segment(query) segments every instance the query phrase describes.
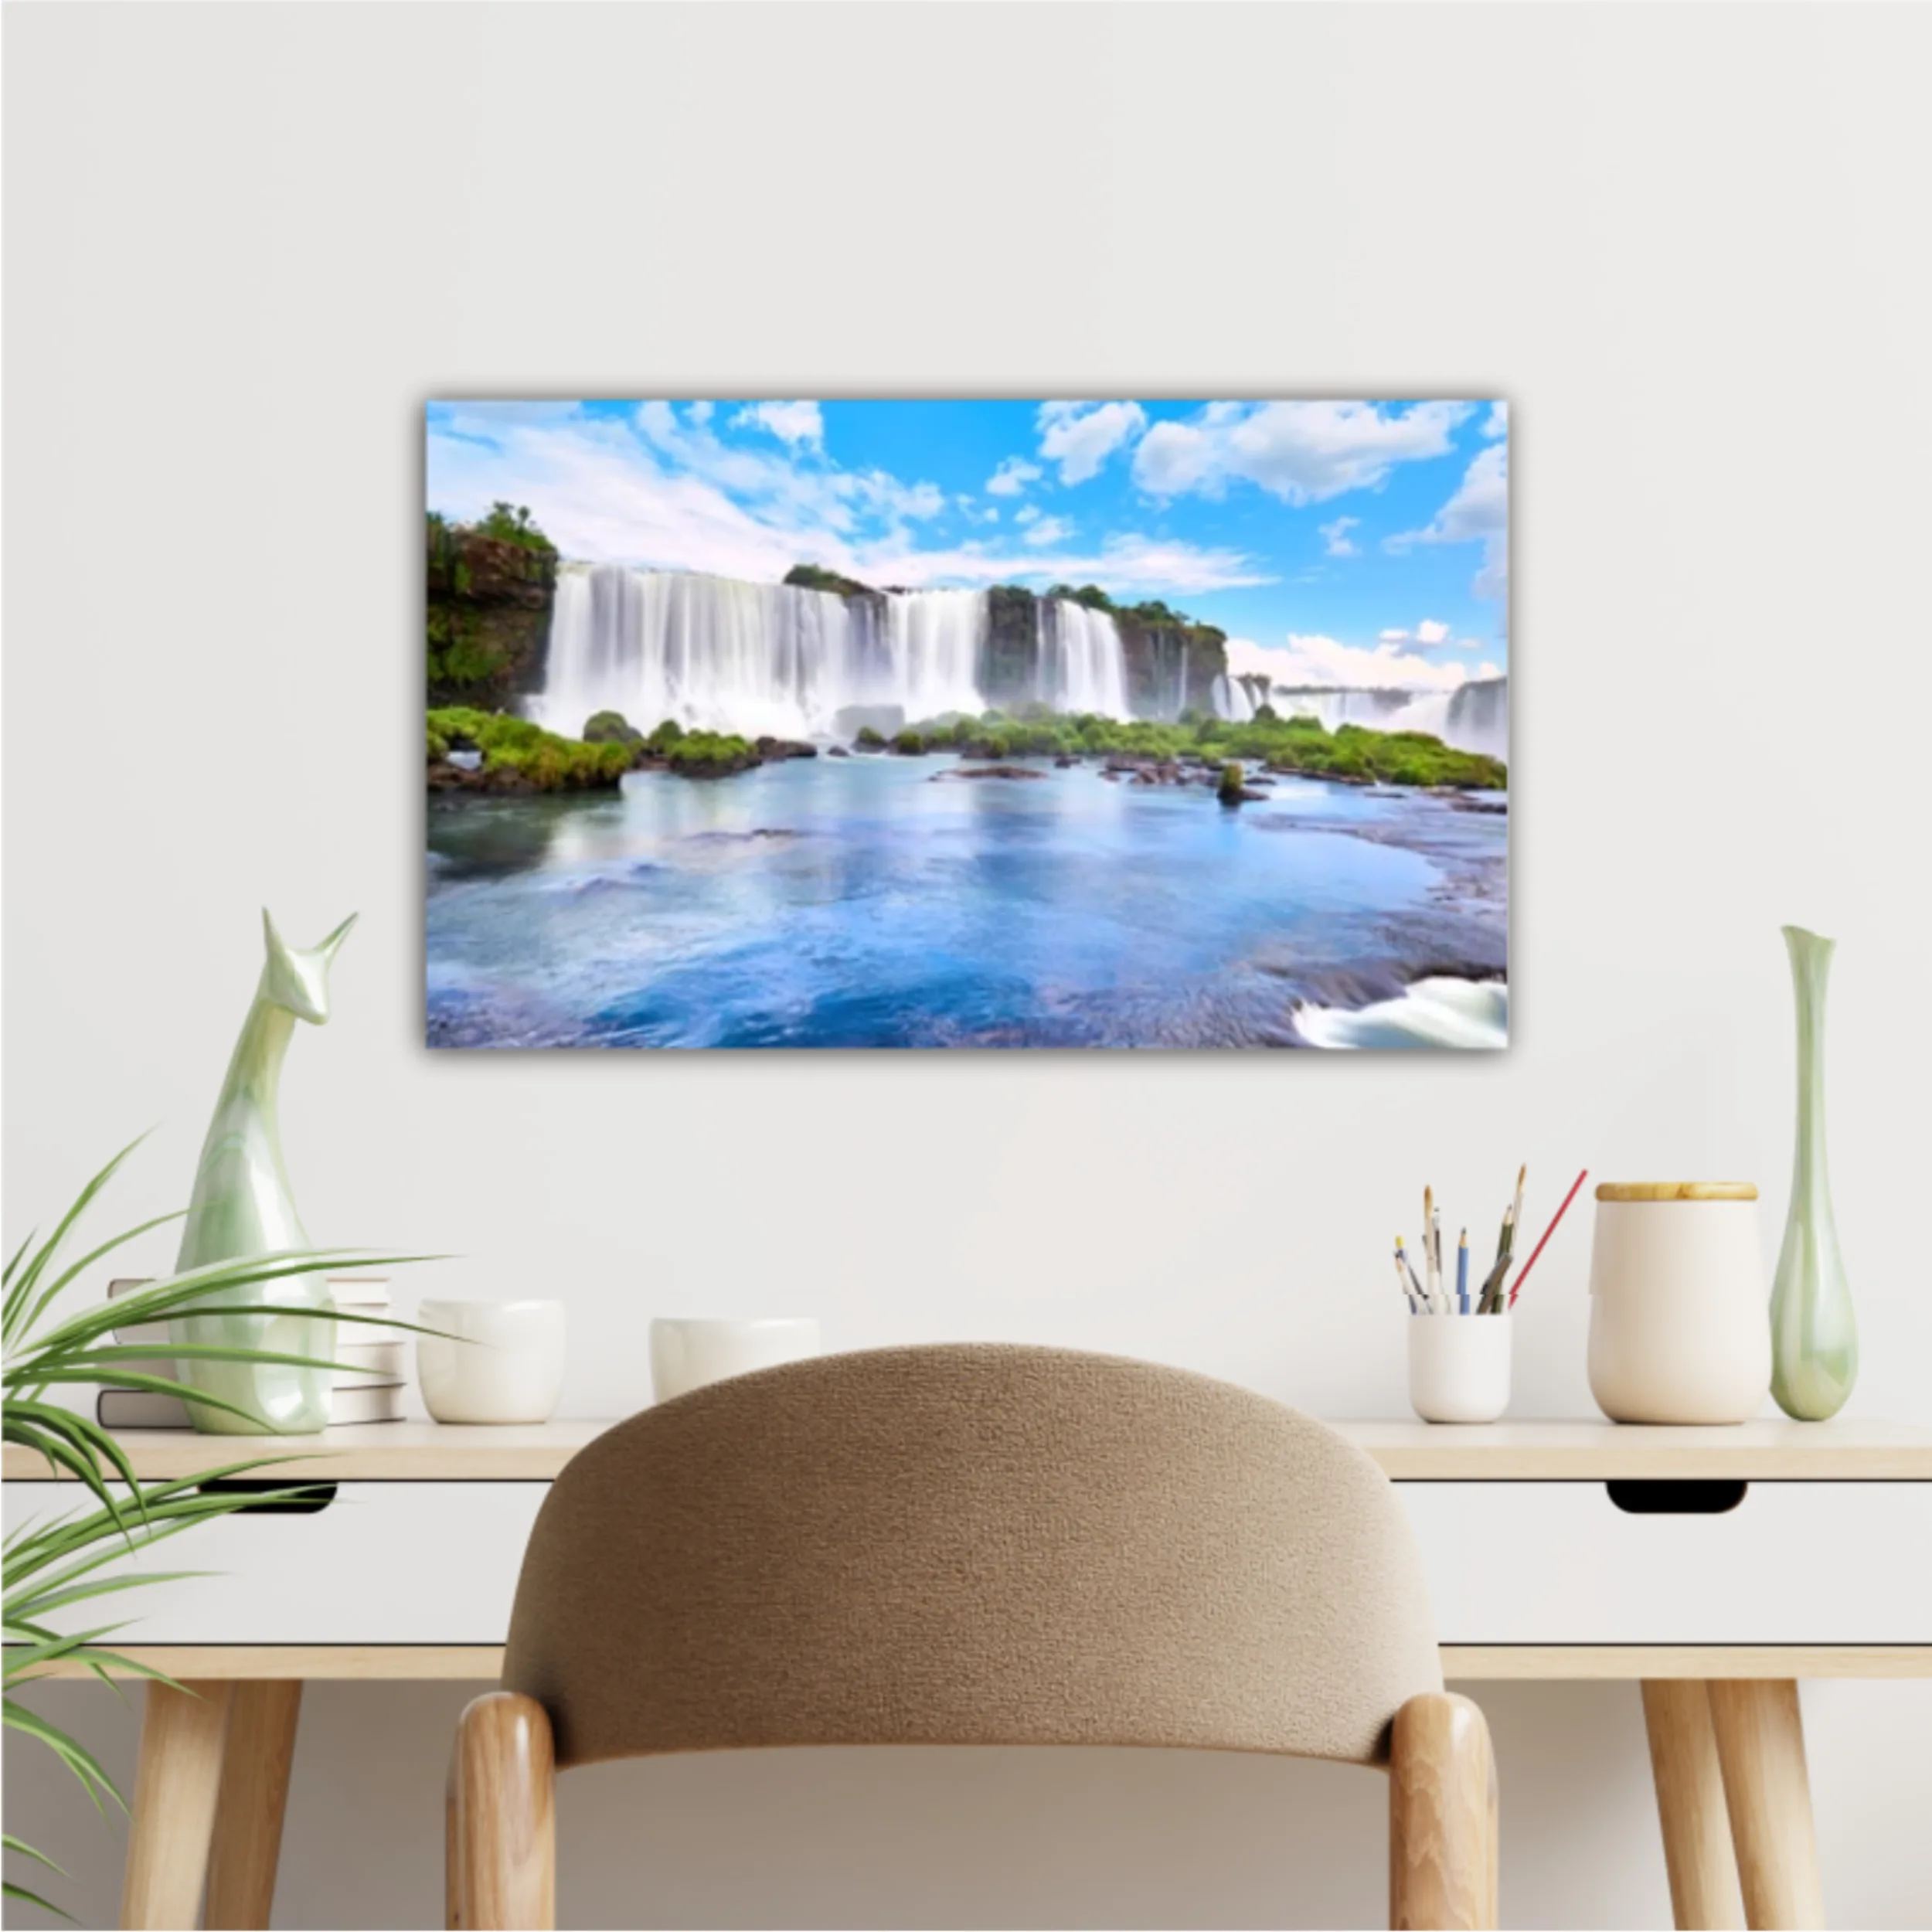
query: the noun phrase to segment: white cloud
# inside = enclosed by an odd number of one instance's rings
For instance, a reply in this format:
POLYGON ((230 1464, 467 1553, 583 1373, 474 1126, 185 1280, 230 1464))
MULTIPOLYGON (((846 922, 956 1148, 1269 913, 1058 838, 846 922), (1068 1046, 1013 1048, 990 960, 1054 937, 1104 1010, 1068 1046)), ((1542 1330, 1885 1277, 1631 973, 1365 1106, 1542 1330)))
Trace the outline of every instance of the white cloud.
POLYGON ((1029 504, 1015 512, 1015 522, 1022 525, 1033 522, 1041 516, 1042 512, 1036 506, 1029 504))
POLYGON ((664 405, 645 404, 630 418, 583 417, 572 404, 531 413, 439 413, 428 429, 428 504, 459 519, 478 516, 495 498, 529 505, 537 522, 571 561, 624 563, 775 583, 797 562, 814 562, 867 582, 913 587, 1091 580, 1121 596, 1176 596, 1278 581, 1244 551, 1120 532, 1075 549, 1060 531, 1032 543, 999 544, 998 533, 947 546, 923 544, 915 532, 947 499, 930 483, 905 484, 882 471, 843 471, 820 454, 807 461, 770 446, 729 444, 664 405))
POLYGON ((1046 516, 1032 522, 1025 535, 1024 541, 1029 545, 1043 545, 1062 542, 1073 532, 1073 526, 1070 520, 1053 516, 1046 516))
POLYGON ((1112 451, 1138 433, 1146 423, 1146 414, 1137 402, 1117 400, 1103 403, 1047 402, 1041 405, 1036 422, 1041 434, 1039 454, 1044 460, 1059 464, 1060 482, 1074 485, 1094 475, 1112 451))
MULTIPOLYGON (((1403 628, 1385 628, 1378 632, 1378 641, 1386 645, 1412 643, 1425 648, 1442 645, 1450 638, 1450 626, 1439 621, 1424 618, 1412 629, 1403 628)), ((1473 640, 1462 639, 1458 648, 1473 649, 1485 648, 1473 640)))
POLYGON ((1348 531, 1359 526, 1361 519, 1344 515, 1318 526, 1318 532, 1324 540, 1325 554, 1336 557, 1350 557, 1359 554, 1358 546, 1348 536, 1348 531))
POLYGON ((999 495, 1013 495, 1022 493, 1028 485, 1039 479, 1043 473, 1039 467, 1016 456, 1004 460, 984 485, 988 493, 999 495))
POLYGON ((1373 646, 1353 646, 1325 635, 1291 634, 1281 646, 1267 647, 1248 639, 1230 639, 1226 648, 1230 672, 1240 675, 1266 675, 1277 684, 1294 686, 1450 690, 1466 682, 1468 675, 1460 664, 1438 664, 1403 651, 1396 643, 1383 642, 1373 646))
POLYGON ((1483 562, 1472 585, 1476 596, 1500 599, 1506 595, 1508 577, 1508 443, 1496 442, 1483 449, 1472 461, 1459 488, 1429 525, 1419 530, 1397 533, 1385 539, 1384 548, 1398 553, 1415 544, 1480 542, 1484 545, 1483 562))
POLYGON ((748 404, 735 413, 732 419, 734 427, 760 427, 790 445, 822 443, 823 424, 819 404, 813 400, 766 400, 748 404))
POLYGON ((947 584, 983 585, 1006 581, 1097 583, 1117 595, 1182 595, 1216 590, 1260 586, 1278 581, 1241 552, 1117 533, 1106 539, 1097 550, 1047 550, 1043 553, 991 550, 975 543, 948 550, 917 550, 883 544, 855 546, 841 553, 846 560, 825 560, 863 581, 916 587, 947 584))
POLYGON ((1498 400, 1492 403, 1490 412, 1483 425, 1482 432, 1485 437, 1492 439, 1507 436, 1509 424, 1509 406, 1505 401, 1498 400))
POLYGON ((1350 490, 1379 486, 1397 464, 1440 457, 1452 450, 1451 432, 1470 413, 1468 403, 1423 401, 1401 410, 1369 402, 1308 400, 1209 404, 1192 420, 1159 421, 1142 437, 1135 451, 1133 474, 1138 487, 1158 498, 1196 492, 1216 495, 1231 478, 1250 481, 1292 505, 1320 502, 1350 490))
POLYGON ((944 494, 936 485, 924 481, 907 485, 883 471, 866 472, 838 472, 832 478, 832 487, 840 494, 852 498, 876 513, 900 519, 923 520, 939 515, 947 505, 944 494))
POLYGON ((701 428, 709 423, 713 413, 714 405, 710 400, 694 400, 687 404, 687 414, 692 423, 701 428))

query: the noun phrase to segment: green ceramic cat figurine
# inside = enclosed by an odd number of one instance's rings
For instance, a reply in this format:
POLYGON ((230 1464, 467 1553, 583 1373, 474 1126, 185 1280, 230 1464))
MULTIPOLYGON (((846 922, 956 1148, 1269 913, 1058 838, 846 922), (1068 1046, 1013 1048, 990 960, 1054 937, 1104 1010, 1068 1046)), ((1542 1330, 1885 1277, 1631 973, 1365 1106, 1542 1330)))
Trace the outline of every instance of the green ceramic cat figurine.
MULTIPOLYGON (((277 1096, 282 1063, 297 1020, 321 1026, 328 1019, 328 970, 356 917, 353 913, 317 947, 304 951, 287 946, 264 909, 267 959, 253 1001, 241 1030, 202 1151, 176 1267, 178 1272, 233 1257, 306 1248, 309 1245, 289 1187, 279 1138, 277 1096)), ((187 1404, 196 1428, 212 1434, 304 1434, 327 1425, 332 1373, 328 1369, 180 1359, 175 1372, 187 1385, 240 1406, 253 1420, 204 1404, 187 1404)), ((321 1276, 292 1276, 225 1291, 219 1298, 237 1311, 172 1321, 169 1335, 175 1343, 244 1347, 325 1359, 333 1356, 333 1324, 321 1318, 248 1315, 251 1304, 325 1308, 329 1293, 321 1276)))

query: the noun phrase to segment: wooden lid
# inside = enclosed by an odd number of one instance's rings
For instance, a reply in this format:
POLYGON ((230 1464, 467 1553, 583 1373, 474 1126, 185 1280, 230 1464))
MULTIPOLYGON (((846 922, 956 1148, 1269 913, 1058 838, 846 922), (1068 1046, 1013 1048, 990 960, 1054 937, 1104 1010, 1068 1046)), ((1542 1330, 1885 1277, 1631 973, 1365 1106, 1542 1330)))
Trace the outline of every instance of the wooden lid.
POLYGON ((1759 1191, 1755 1183, 1722 1182, 1676 1182, 1600 1183, 1595 1192, 1599 1202, 1756 1201, 1759 1191))

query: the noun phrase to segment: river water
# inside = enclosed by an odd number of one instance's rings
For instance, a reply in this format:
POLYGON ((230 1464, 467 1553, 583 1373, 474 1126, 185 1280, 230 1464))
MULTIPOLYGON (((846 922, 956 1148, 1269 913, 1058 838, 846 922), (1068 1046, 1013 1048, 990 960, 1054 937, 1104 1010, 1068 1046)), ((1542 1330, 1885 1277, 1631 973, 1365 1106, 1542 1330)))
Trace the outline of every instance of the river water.
POLYGON ((633 773, 615 797, 430 801, 426 936, 427 1039, 435 1046, 1497 1047, 1506 1043, 1506 813, 1440 798, 1282 777, 1263 801, 1226 809, 1206 787, 1147 786, 1103 777, 1100 764, 1022 761, 1039 777, 969 778, 954 756, 794 760, 713 782, 633 773))

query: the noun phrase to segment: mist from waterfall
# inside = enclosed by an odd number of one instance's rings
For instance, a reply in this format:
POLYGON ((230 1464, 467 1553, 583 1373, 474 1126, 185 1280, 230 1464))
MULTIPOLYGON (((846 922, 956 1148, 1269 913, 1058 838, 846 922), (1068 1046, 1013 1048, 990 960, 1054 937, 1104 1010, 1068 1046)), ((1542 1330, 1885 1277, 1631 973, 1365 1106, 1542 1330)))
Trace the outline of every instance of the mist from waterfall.
POLYGON ((1509 680, 1505 676, 1468 681, 1450 690, 1410 691, 1387 689, 1276 689, 1270 701, 1281 716, 1313 716, 1331 732, 1347 723, 1381 731, 1417 731, 1436 736, 1457 749, 1507 760, 1509 750, 1509 680))
MULTIPOLYGON (((612 565, 566 566, 560 574, 553 614, 546 686, 530 709, 545 726, 574 736, 597 711, 615 710, 644 731, 669 718, 688 727, 799 739, 835 735, 838 713, 849 707, 896 707, 909 722, 992 709, 986 692, 991 606, 986 593, 961 589, 848 597, 809 589, 612 565)), ((1129 716, 1124 646, 1111 615, 1058 599, 1037 604, 1032 695, 1057 710, 1129 716)))

